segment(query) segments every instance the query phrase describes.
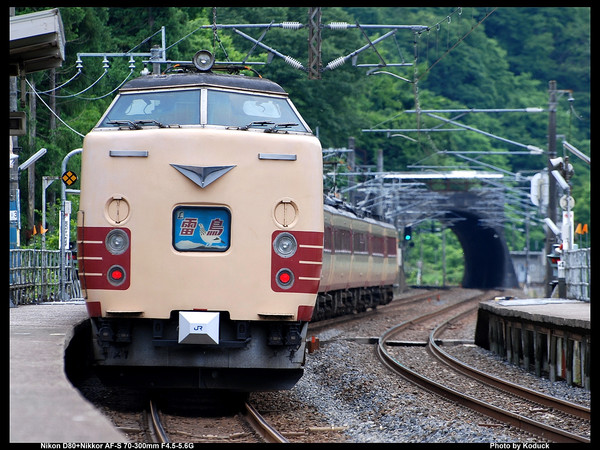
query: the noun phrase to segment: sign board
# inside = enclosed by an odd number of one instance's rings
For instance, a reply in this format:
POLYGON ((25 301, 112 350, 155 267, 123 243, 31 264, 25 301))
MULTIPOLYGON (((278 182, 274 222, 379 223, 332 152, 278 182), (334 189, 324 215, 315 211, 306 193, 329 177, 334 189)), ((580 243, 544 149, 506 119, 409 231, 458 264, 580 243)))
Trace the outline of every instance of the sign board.
POLYGON ((69 170, 64 173, 61 177, 61 178, 63 182, 66 186, 70 186, 74 184, 77 180, 77 175, 73 172, 69 170))

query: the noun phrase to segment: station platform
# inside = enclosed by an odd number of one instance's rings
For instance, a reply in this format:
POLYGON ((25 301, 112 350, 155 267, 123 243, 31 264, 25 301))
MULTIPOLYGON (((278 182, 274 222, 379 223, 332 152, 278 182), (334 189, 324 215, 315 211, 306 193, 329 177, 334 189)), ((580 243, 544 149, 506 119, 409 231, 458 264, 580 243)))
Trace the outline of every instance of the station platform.
POLYGON ((560 327, 569 327, 587 329, 591 329, 590 314, 590 303, 576 300, 548 298, 532 298, 520 299, 509 299, 489 300, 480 304, 480 308, 489 310, 503 316, 527 319, 536 322, 550 324, 560 327))
POLYGON ((533 369, 538 377, 546 372, 552 382, 562 378, 568 383, 582 386, 588 389, 590 384, 591 348, 591 318, 590 303, 576 300, 549 298, 528 298, 524 299, 497 297, 498 298, 480 303, 475 335, 475 344, 492 351, 514 364, 528 370, 533 369))
POLYGON ((110 421, 79 393, 66 376, 64 364, 65 351, 74 333, 75 328, 87 319, 87 312, 84 302, 67 302, 63 303, 48 303, 37 305, 25 305, 10 309, 10 332, 9 336, 10 358, 9 439, 11 443, 104 442, 128 442, 124 435, 118 431, 110 421))

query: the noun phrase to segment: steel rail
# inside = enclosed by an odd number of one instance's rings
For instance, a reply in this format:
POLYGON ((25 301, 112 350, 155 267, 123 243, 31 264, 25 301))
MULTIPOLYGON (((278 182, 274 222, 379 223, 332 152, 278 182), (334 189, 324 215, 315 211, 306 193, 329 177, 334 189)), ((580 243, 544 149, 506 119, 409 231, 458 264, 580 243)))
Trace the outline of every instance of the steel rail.
POLYGON ((149 420, 153 434, 158 442, 162 444, 171 442, 162 424, 160 417, 159 412, 153 400, 149 400, 149 407, 150 415, 149 420))
MULTIPOLYGON (((386 331, 379 339, 376 352, 381 361, 389 368, 404 378, 428 391, 485 415, 494 418, 523 430, 556 442, 589 442, 589 439, 554 428, 523 416, 497 407, 443 385, 411 369, 404 365, 390 354, 385 347, 388 339, 416 320, 412 320, 395 326, 386 331)), ((419 317, 418 320, 441 313, 442 310, 419 317)))
POLYGON ((264 440, 269 443, 289 443, 289 441, 267 422, 253 406, 246 402, 245 406, 250 423, 253 427, 264 440))
POLYGON ((326 319, 319 320, 310 322, 308 327, 309 331, 314 332, 330 326, 337 325, 367 317, 371 315, 383 312, 392 311, 398 308, 429 298, 439 295, 445 291, 440 290, 436 290, 431 292, 419 293, 409 297, 395 299, 389 303, 382 305, 377 305, 366 311, 358 312, 354 314, 345 314, 326 319))
POLYGON ((452 356, 441 348, 436 341, 439 336, 452 322, 457 320, 473 311, 471 310, 456 316, 442 324, 432 331, 429 337, 429 346, 431 353, 444 363, 451 366, 454 369, 465 375, 510 393, 524 398, 554 409, 586 420, 590 420, 591 416, 590 408, 545 394, 494 376, 490 374, 477 369, 452 356))
POLYGON ((490 292, 488 292, 472 297, 466 299, 437 310, 433 311, 411 319, 401 323, 389 329, 383 336, 379 338, 379 345, 382 345, 382 339, 386 334, 389 336, 393 335, 414 324, 425 321, 436 316, 444 313, 459 306, 472 302, 481 300, 489 296, 490 292))

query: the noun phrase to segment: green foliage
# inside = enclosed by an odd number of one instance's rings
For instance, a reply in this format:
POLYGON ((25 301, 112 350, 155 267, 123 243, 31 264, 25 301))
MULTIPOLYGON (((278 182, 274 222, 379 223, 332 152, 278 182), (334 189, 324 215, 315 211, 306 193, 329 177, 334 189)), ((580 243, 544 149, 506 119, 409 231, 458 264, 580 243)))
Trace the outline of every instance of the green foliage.
POLYGON ((464 265, 464 257, 461 246, 456 236, 448 230, 443 231, 446 241, 444 250, 441 224, 436 221, 431 221, 419 227, 416 233, 413 228, 413 246, 405 246, 403 253, 404 268, 407 284, 412 285, 427 285, 432 286, 453 285, 460 285, 463 279, 464 265), (444 277, 444 265, 445 267, 445 280, 444 277))
MULTIPOLYGON (((472 108, 503 108, 548 107, 548 80, 557 80, 558 89, 572 89, 574 110, 570 110, 566 92, 560 95, 557 117, 558 133, 586 154, 590 154, 590 7, 497 8, 482 24, 478 24, 491 9, 435 7, 323 7, 322 24, 345 21, 350 24, 402 24, 425 25, 431 28, 417 35, 405 29, 376 45, 379 55, 370 47, 357 56, 357 64, 376 64, 380 61, 412 63, 417 53, 417 66, 382 68, 410 80, 419 77, 417 86, 384 74, 365 75, 368 69, 355 67, 349 61, 334 70, 323 71, 321 80, 308 80, 306 73, 294 69, 277 56, 269 64, 256 67, 263 77, 270 78, 284 87, 325 148, 348 146, 348 137, 355 137, 358 164, 375 165, 378 149, 383 149, 385 170, 406 170, 407 166, 422 161, 432 165, 465 165, 465 161, 440 152, 462 150, 494 151, 521 150, 513 146, 469 131, 408 135, 415 140, 361 131, 370 128, 425 128, 441 124, 431 117, 402 112, 409 109, 472 108)), ((77 52, 147 52, 155 45, 161 45, 160 28, 165 26, 169 60, 189 60, 199 48, 209 48, 219 60, 269 61, 269 52, 228 30, 199 29, 216 21, 221 24, 298 22, 307 23, 307 7, 60 7, 67 42, 65 63, 56 70, 57 85, 63 83, 76 73, 77 52)), ((84 136, 98 121, 115 94, 110 94, 129 74, 128 58, 110 58, 110 70, 94 87, 75 97, 103 75, 101 58, 86 57, 81 74, 57 92, 56 109, 61 119, 84 136)), ((53 129, 48 109, 37 100, 36 134, 19 139, 22 161, 44 146, 49 153, 36 164, 37 179, 44 175, 59 176, 61 159, 71 150, 82 146, 83 138, 58 121, 53 129)), ((528 145, 546 148, 547 114, 474 114, 460 118, 461 123, 528 145)), ((322 30, 322 66, 366 45, 365 33, 372 41, 388 30, 322 30)), ((307 65, 307 29, 293 30, 270 28, 261 42, 307 65)), ((575 222, 590 223, 590 167, 572 156, 574 171, 575 222)), ((479 156, 479 161, 528 176, 546 166, 544 156, 516 156, 479 156)), ((50 90, 50 70, 27 75, 38 91, 50 90)), ((510 249, 522 249, 525 242, 521 232, 506 229, 510 249)), ((20 176, 22 212, 27 210, 27 176, 20 176)), ((544 239, 539 224, 531 230, 531 239, 537 246, 544 239)), ((58 195, 58 182, 48 188, 50 204, 58 195)), ((47 8, 16 7, 16 15, 47 8)), ((142 58, 135 58, 134 77, 143 69, 142 58)), ((244 29, 246 33, 258 39, 264 30, 244 29)), ((41 203, 41 182, 36 182, 36 205, 41 203)), ((69 168, 78 171, 78 159, 74 158, 69 168)), ((32 227, 22 214, 24 230, 32 227)), ((424 237, 423 244, 440 248, 424 237)))

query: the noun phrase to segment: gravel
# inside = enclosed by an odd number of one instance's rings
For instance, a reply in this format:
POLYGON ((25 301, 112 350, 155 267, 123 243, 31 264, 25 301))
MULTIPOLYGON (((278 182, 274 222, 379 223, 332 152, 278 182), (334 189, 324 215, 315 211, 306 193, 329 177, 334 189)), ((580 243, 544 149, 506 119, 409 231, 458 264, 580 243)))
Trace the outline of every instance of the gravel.
POLYGON ((511 433, 500 424, 431 394, 394 375, 377 361, 372 346, 346 341, 337 341, 310 355, 304 376, 291 392, 308 403, 331 420, 331 425, 347 427, 345 434, 350 442, 422 442, 427 443, 446 442, 486 442, 497 441, 508 442, 539 441, 535 438, 520 432, 511 433))
MULTIPOLYGON (((329 341, 317 351, 307 356, 305 374, 296 386, 284 396, 301 401, 308 407, 314 408, 334 427, 345 427, 344 434, 337 439, 359 443, 477 443, 500 442, 544 442, 540 438, 508 426, 448 401, 415 386, 382 366, 375 354, 374 346, 343 339, 352 336, 376 336, 381 335, 370 330, 381 329, 380 320, 387 324, 384 328, 389 328, 389 322, 397 323, 406 320, 382 315, 377 319, 370 318, 360 324, 341 325, 319 332, 318 336, 321 342, 329 341)), ((467 358, 489 371, 496 370, 513 380, 526 379, 537 389, 584 404, 589 401, 589 392, 579 388, 568 387, 564 382, 551 383, 547 380, 539 379, 516 367, 510 366, 491 353, 471 345, 453 347, 453 352, 467 358)), ((470 293, 459 290, 446 295, 463 298, 470 293)), ((455 301, 450 298, 443 298, 442 302, 455 301)), ((401 311, 393 314, 403 315, 401 311)))

